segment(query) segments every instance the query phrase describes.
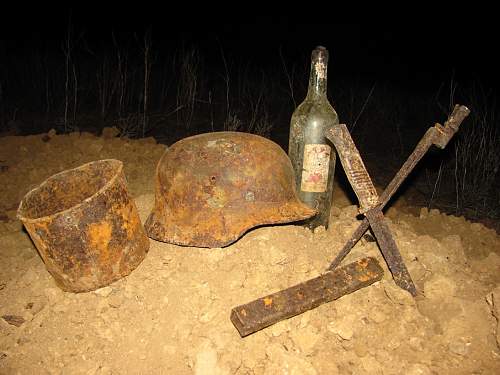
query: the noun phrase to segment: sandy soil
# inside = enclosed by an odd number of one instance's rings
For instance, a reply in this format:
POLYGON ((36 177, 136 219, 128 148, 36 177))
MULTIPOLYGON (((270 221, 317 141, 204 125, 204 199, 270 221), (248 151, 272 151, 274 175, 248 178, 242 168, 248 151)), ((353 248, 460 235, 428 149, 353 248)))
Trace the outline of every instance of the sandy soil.
POLYGON ((133 141, 114 138, 114 133, 108 129, 103 137, 84 134, 0 137, 0 374, 496 374, 500 373, 500 237, 492 230, 463 218, 406 206, 401 200, 386 213, 397 243, 421 295, 416 298, 395 286, 375 243, 362 238, 344 263, 369 255, 377 257, 385 270, 383 281, 301 315, 287 320, 242 339, 228 318, 231 308, 321 274, 357 226, 356 208, 340 190, 336 189, 329 230, 319 229, 314 234, 299 226, 289 225, 259 228, 251 231, 233 245, 222 249, 202 249, 177 246, 151 241, 148 256, 131 275, 97 291, 77 294, 63 292, 56 286, 28 236, 15 216, 18 203, 27 191, 52 174, 93 160, 115 158, 124 161, 130 192, 134 196, 143 222, 152 208, 154 166, 166 148, 151 139, 133 141))

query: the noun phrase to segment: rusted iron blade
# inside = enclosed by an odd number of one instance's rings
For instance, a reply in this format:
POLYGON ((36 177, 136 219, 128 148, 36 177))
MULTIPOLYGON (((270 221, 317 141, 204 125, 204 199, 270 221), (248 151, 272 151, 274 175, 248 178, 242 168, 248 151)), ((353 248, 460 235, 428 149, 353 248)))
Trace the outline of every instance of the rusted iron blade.
POLYGON ((232 309, 230 318, 242 338, 243 337, 283 320, 315 308, 322 304, 335 300, 343 296, 370 285, 379 280, 383 277, 383 269, 375 258, 367 257, 315 278, 278 292, 258 299, 244 305, 239 306, 232 309))
POLYGON ((388 226, 384 219, 383 213, 379 207, 378 196, 371 179, 366 168, 346 126, 342 124, 331 128, 329 132, 329 138, 334 144, 337 151, 344 170, 357 196, 360 203, 360 211, 364 213, 374 233, 382 253, 397 285, 408 291, 415 296, 416 290, 388 226))
POLYGON ((329 137, 339 154, 339 158, 341 162, 346 175, 358 198, 360 206, 360 212, 363 213, 379 204, 379 198, 371 179, 367 173, 366 168, 360 155, 345 124, 341 124, 331 127, 329 137))
MULTIPOLYGON (((460 105, 456 105, 452 113, 443 126, 437 124, 433 127, 429 128, 414 150, 380 196, 379 199, 381 210, 387 204, 402 183, 433 144, 440 148, 444 148, 452 137, 458 130, 461 123, 469 115, 470 111, 467 107, 460 105)), ((336 268, 359 240, 370 226, 367 218, 365 218, 353 234, 351 238, 345 245, 327 269, 332 270, 336 268)), ((325 135, 331 140, 329 136, 329 132, 325 135)))
POLYGON ((389 227, 384 217, 382 212, 378 207, 365 213, 374 234, 377 240, 380 249, 392 274, 394 280, 396 284, 403 289, 407 290, 413 296, 417 296, 417 290, 407 269, 401 255, 393 238, 389 227))

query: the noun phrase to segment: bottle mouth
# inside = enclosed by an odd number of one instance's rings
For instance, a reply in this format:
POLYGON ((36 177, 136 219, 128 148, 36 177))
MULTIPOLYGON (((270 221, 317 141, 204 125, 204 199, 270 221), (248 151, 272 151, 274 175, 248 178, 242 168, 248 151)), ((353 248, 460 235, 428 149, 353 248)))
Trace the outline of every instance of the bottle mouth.
POLYGON ((329 54, 328 50, 324 47, 322 46, 317 46, 312 52, 311 56, 312 60, 328 60, 329 54))

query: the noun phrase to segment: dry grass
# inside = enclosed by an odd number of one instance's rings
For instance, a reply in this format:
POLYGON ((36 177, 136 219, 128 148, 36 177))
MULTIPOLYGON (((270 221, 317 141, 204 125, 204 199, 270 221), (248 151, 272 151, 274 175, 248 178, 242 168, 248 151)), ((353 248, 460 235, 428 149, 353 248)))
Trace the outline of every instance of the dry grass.
POLYGON ((500 137, 496 103, 495 99, 476 86, 471 93, 470 106, 472 110, 469 122, 460 132, 455 144, 454 176, 456 196, 455 208, 458 213, 468 210, 478 216, 500 217, 500 202, 499 187, 500 177, 499 173, 500 159, 500 137))

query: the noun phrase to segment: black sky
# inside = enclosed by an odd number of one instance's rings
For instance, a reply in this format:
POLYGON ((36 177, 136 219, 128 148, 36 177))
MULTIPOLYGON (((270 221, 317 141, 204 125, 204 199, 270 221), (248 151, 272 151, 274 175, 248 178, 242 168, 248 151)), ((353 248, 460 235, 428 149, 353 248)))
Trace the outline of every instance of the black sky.
POLYGON ((184 43, 195 43, 207 56, 220 54, 220 46, 231 57, 256 63, 264 67, 269 62, 276 63, 276 57, 281 52, 288 63, 301 62, 316 45, 323 45, 330 50, 330 76, 358 76, 367 80, 392 82, 411 87, 436 86, 453 78, 459 81, 477 80, 491 87, 499 87, 498 69, 500 61, 495 49, 496 26, 489 23, 473 26, 458 22, 448 25, 422 22, 393 24, 388 22, 365 24, 302 24, 293 19, 264 17, 251 23, 228 24, 215 21, 209 23, 185 17, 181 12, 176 20, 176 14, 150 11, 146 8, 109 9, 105 10, 89 6, 78 9, 33 10, 14 20, 4 19, 1 28, 4 50, 13 53, 42 44, 54 49, 54 53, 60 52, 60 44, 66 32, 70 18, 76 32, 84 34, 86 39, 91 45, 110 38, 111 31, 123 36, 132 38, 134 34, 141 35, 148 29, 152 30, 153 46, 158 51, 175 48, 184 43))

